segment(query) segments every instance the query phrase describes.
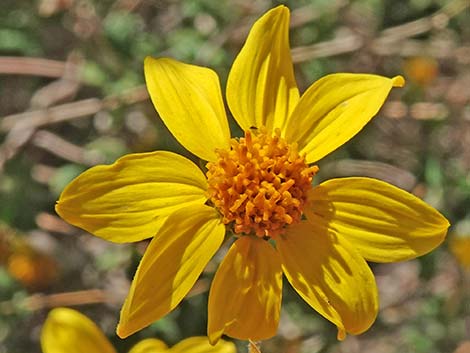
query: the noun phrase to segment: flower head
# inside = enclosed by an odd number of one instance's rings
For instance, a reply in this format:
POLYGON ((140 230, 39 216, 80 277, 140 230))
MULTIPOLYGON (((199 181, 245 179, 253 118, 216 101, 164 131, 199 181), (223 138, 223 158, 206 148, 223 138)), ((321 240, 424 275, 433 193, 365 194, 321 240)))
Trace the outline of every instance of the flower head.
POLYGON ((263 131, 256 133, 245 131, 245 138, 231 140, 230 150, 217 150, 218 160, 207 164, 208 192, 209 200, 223 216, 223 222, 231 227, 234 234, 251 234, 261 237, 274 237, 283 233, 285 226, 298 223, 301 219, 307 200, 307 195, 311 187, 312 179, 319 167, 309 167, 305 161, 305 157, 299 155, 296 144, 290 145, 280 136, 280 131, 278 128, 273 135, 263 131))
MULTIPOLYGON (((86 316, 75 310, 61 307, 52 310, 48 315, 41 332, 41 344, 43 353, 80 353, 84 352, 91 353, 116 353, 116 351, 104 334, 97 325, 86 316)), ((206 337, 191 337, 182 341, 170 348, 162 340, 151 338, 145 339, 139 342, 130 349, 129 353, 236 353, 235 344, 222 340, 216 345, 212 347, 206 337)))
POLYGON ((209 261, 220 247, 227 232, 234 235, 234 240, 216 273, 209 294, 208 337, 215 344, 223 334, 242 339, 260 340, 275 336, 279 319, 283 274, 306 302, 338 327, 338 338, 343 339, 346 333, 359 334, 368 329, 375 320, 378 309, 377 289, 373 275, 365 260, 384 262, 405 260, 427 253, 443 241, 449 224, 441 214, 414 196, 382 181, 368 178, 344 178, 330 180, 314 187, 312 181, 318 169, 315 163, 356 135, 378 111, 392 88, 401 86, 405 83, 401 76, 392 78, 363 74, 334 74, 321 78, 300 95, 295 81, 288 40, 289 10, 280 6, 269 11, 255 23, 229 74, 226 91, 228 107, 245 134, 242 138, 231 139, 218 77, 212 70, 179 62, 168 58, 146 58, 144 65, 147 86, 154 106, 168 128, 180 143, 198 157, 208 162, 204 171, 187 159, 174 153, 161 151, 124 156, 112 165, 91 168, 71 182, 59 199, 56 210, 67 221, 105 239, 118 242, 134 241, 153 237, 142 259, 123 307, 117 331, 119 336, 125 337, 143 328, 175 308, 192 287, 209 261))

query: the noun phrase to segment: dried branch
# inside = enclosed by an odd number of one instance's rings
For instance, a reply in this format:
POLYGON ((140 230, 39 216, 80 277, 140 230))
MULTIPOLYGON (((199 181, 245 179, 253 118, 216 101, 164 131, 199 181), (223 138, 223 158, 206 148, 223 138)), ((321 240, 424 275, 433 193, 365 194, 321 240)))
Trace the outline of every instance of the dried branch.
POLYGON ((293 63, 299 63, 304 62, 316 58, 328 57, 341 54, 352 52, 361 48, 364 44, 363 38, 357 34, 351 33, 346 36, 339 37, 329 41, 326 41, 307 46, 293 48, 291 52, 293 63))
POLYGON ((82 147, 75 145, 60 137, 50 132, 43 130, 37 131, 32 139, 32 144, 68 161, 89 166, 92 166, 105 161, 98 155, 89 153, 82 147))
POLYGON ((0 131, 6 132, 18 127, 27 128, 36 128, 47 125, 88 116, 95 114, 104 109, 115 109, 122 105, 133 104, 148 99, 148 95, 145 86, 138 86, 119 95, 105 97, 101 100, 97 98, 90 98, 55 106, 50 108, 35 110, 11 115, 4 117, 0 123, 0 131))
POLYGON ((249 340, 248 347, 248 353, 261 353, 260 343, 259 341, 255 342, 256 341, 249 340))
MULTIPOLYGON (((121 304, 122 299, 115 295, 112 291, 108 291, 100 289, 90 289, 88 290, 84 290, 68 292, 49 294, 36 293, 24 299, 19 302, 13 299, 11 300, 0 302, 0 314, 5 315, 10 315, 15 313, 20 308, 33 311, 63 306, 75 306, 91 304, 105 303, 118 305, 121 304)), ((210 282, 206 279, 199 279, 185 298, 189 298, 205 292, 209 289, 210 282)))
POLYGON ((39 127, 50 124, 92 115, 98 112, 103 108, 103 104, 101 100, 97 98, 91 98, 55 106, 51 108, 42 109, 24 112, 4 117, 0 124, 0 131, 5 132, 19 127, 26 128, 39 127))
POLYGON ((322 171, 333 177, 358 176, 364 176, 383 180, 410 192, 416 185, 416 179, 414 175, 406 170, 397 167, 386 163, 372 161, 345 159, 328 163, 322 167, 322 171))
POLYGON ((23 57, 8 57, 0 57, 0 74, 30 75, 34 76, 53 77, 58 78, 63 76, 66 68, 66 62, 41 58, 23 57))
MULTIPOLYGON (((375 53, 379 55, 388 55, 401 52, 403 47, 399 43, 407 39, 430 31, 433 29, 441 29, 445 27, 450 19, 468 8, 470 4, 469 0, 454 0, 433 14, 423 18, 383 30, 379 35, 370 45, 370 49, 375 53)), ((366 44, 366 39, 357 33, 352 32, 346 36, 337 37, 331 40, 306 46, 298 47, 292 49, 292 58, 295 63, 299 63, 318 58, 325 57, 352 52, 358 50, 366 44)))

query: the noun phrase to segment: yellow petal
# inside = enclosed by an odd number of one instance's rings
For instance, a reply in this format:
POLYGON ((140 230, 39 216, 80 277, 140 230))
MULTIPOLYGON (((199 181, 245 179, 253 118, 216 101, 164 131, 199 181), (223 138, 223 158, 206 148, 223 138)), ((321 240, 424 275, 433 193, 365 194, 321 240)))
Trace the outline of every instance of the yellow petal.
POLYGON ((175 137, 184 147, 197 156, 205 160, 212 161, 216 160, 215 148, 229 148, 230 133, 227 120, 218 77, 215 72, 207 68, 186 64, 167 58, 156 58, 146 57, 144 64, 144 68, 147 87, 153 104, 167 127, 175 137))
POLYGON ((90 353, 117 353, 112 345, 95 323, 91 321, 88 317, 75 310, 67 308, 56 308, 49 313, 41 331, 41 345, 43 353, 81 353, 85 352, 90 353))
POLYGON ((229 75, 227 85, 227 102, 234 117, 243 130, 247 130, 253 127, 265 127, 271 131, 275 128, 283 128, 286 120, 299 100, 299 94, 295 80, 289 45, 289 9, 283 6, 278 6, 265 14, 254 24, 242 49, 234 62, 229 75))
POLYGON ((123 306, 117 332, 120 337, 124 338, 156 321, 176 307, 192 287, 208 262, 218 249, 223 241, 225 233, 225 226, 221 223, 219 214, 213 208, 202 205, 197 205, 178 210, 169 216, 157 235, 153 239, 146 250, 135 275, 127 298, 123 306))
POLYGON ((166 344, 162 341, 158 339, 153 338, 149 338, 141 341, 134 345, 128 353, 166 353, 170 352, 166 344))
POLYGON ((56 211, 64 220, 93 234, 104 239, 117 242, 130 242, 140 240, 154 236, 166 216, 175 210, 189 205, 198 204, 203 205, 206 200, 205 194, 207 187, 205 176, 195 164, 183 157, 173 153, 161 151, 157 152, 127 155, 119 159, 113 165, 102 165, 91 168, 80 175, 67 186, 62 193, 56 206, 56 211))
POLYGON ((312 163, 322 158, 342 145, 359 132, 380 109, 392 87, 403 86, 405 80, 400 76, 390 79, 382 76, 363 74, 333 74, 324 77, 314 83, 302 96, 298 104, 288 120, 286 126, 286 140, 298 142, 300 151, 306 153, 306 159, 308 163, 312 163))
POLYGON ((363 258, 345 239, 332 233, 320 222, 313 224, 302 222, 297 225, 288 228, 286 234, 276 239, 276 243, 281 256, 284 273, 291 284, 304 300, 323 316, 335 324, 338 328, 338 339, 344 339, 346 332, 353 334, 358 334, 367 330, 375 320, 378 309, 378 301, 377 288, 372 272, 363 258))
POLYGON ((413 195, 385 182, 369 178, 340 178, 330 180, 314 188, 309 196, 311 207, 307 214, 310 222, 314 222, 312 215, 326 221, 330 230, 347 238, 367 260, 377 262, 388 262, 406 260, 422 255, 434 249, 444 240, 449 223, 440 213, 413 195))
POLYGON ((269 243, 257 237, 243 236, 232 245, 216 273, 210 290, 208 308, 208 335, 211 343, 216 343, 223 334, 236 338, 246 340, 261 340, 269 338, 276 334, 279 319, 282 291, 282 274, 279 256, 269 243))
POLYGON ((449 244, 449 248, 451 252, 454 256, 462 268, 466 270, 470 270, 470 236, 459 236, 454 234, 454 235, 450 240, 449 244))
POLYGON ((170 353, 236 353, 236 349, 235 345, 231 342, 221 340, 215 345, 210 345, 208 338, 204 336, 205 337, 191 337, 184 340, 180 342, 171 348, 170 353))

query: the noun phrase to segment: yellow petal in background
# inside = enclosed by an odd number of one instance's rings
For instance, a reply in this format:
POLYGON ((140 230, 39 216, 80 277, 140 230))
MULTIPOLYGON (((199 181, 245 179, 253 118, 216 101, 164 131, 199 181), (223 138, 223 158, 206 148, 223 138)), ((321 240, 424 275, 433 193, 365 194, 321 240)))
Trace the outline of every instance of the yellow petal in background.
POLYGON ((140 240, 154 236, 166 216, 175 210, 190 205, 198 204, 203 205, 206 200, 205 194, 207 186, 205 177, 198 167, 189 160, 174 153, 161 151, 127 155, 119 159, 113 165, 102 165, 91 168, 80 175, 67 186, 62 193, 56 206, 56 211, 64 220, 97 236, 115 242, 130 242, 140 240))
POLYGON ((413 195, 387 183, 374 179, 357 177, 333 179, 325 182, 314 188, 309 197, 311 208, 306 212, 310 222, 317 222, 318 218, 326 221, 328 229, 343 236, 369 261, 382 262, 389 262, 407 260, 424 254, 434 249, 444 240, 449 223, 440 213, 413 195))
POLYGON ((299 94, 295 80, 289 45, 289 9, 283 6, 278 6, 265 14, 254 24, 244 45, 234 62, 228 77, 227 88, 227 101, 230 109, 239 125, 245 130, 255 127, 265 126, 270 132, 275 128, 283 128, 285 121, 297 103, 299 94))
POLYGON ((128 353, 167 353, 170 351, 169 350, 166 344, 162 341, 158 339, 150 338, 141 341, 134 345, 128 353))
POLYGON ((124 338, 156 321, 176 307, 193 286, 206 265, 221 245, 225 234, 225 227, 221 222, 219 215, 213 208, 202 205, 200 206, 190 206, 179 210, 170 215, 158 234, 151 242, 146 250, 135 275, 127 298, 123 306, 117 332, 120 337, 124 338))
POLYGON ((454 234, 450 240, 449 245, 449 249, 456 259, 461 267, 465 270, 470 270, 470 235, 465 236, 461 236, 454 234))
POLYGON ((211 345, 207 337, 201 337, 191 337, 184 340, 172 347, 169 353, 236 353, 236 349, 235 345, 231 342, 221 340, 215 345, 211 345))
POLYGON ((75 310, 67 308, 56 308, 49 313, 41 332, 41 346, 44 353, 116 353, 111 344, 97 325, 86 316, 75 310))
POLYGON ((147 57, 144 63, 145 79, 152 102, 167 127, 175 137, 184 147, 197 156, 205 160, 212 161, 216 160, 215 148, 229 148, 230 133, 224 107, 218 75, 208 68, 183 63, 167 58, 156 58, 147 57))
POLYGON ((260 340, 270 338, 276 334, 279 319, 282 291, 282 275, 281 266, 278 254, 268 242, 257 237, 241 236, 231 247, 216 273, 210 290, 208 308, 208 335, 211 343, 216 343, 224 333, 231 337, 246 340, 260 340))
POLYGON ((375 320, 378 309, 378 297, 376 284, 372 272, 363 258, 345 239, 332 233, 320 222, 313 224, 302 222, 297 225, 288 228, 286 234, 276 239, 276 244, 281 256, 284 273, 291 284, 304 300, 322 315, 338 327, 338 338, 343 339, 346 333, 359 334, 367 330, 375 320))
POLYGON ((377 113, 383 104, 392 87, 400 87, 404 85, 403 77, 399 76, 392 79, 376 75, 362 74, 333 74, 324 77, 315 82, 302 96, 294 111, 289 118, 286 127, 286 140, 299 143, 299 151, 306 153, 306 159, 309 164, 315 162, 341 146, 359 132, 377 113))

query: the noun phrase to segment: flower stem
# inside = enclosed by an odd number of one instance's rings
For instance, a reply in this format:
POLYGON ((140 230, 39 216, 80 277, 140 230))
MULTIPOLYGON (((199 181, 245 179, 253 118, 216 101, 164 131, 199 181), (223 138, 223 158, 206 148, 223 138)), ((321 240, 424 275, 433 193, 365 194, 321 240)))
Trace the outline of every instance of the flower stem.
POLYGON ((248 353, 261 353, 261 347, 260 349, 261 342, 259 341, 253 342, 255 341, 249 340, 248 347, 248 353))

